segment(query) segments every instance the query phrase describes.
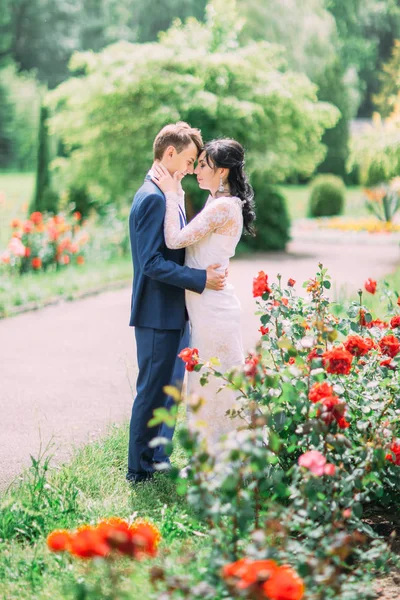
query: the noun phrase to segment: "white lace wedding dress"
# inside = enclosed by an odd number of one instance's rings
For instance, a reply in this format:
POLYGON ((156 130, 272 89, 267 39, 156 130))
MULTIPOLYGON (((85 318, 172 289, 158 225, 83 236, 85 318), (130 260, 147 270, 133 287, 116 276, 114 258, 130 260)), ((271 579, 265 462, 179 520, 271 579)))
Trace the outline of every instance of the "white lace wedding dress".
MULTIPOLYGON (((242 203, 239 198, 231 197, 209 198, 203 210, 187 225, 181 229, 180 213, 185 209, 183 195, 178 195, 168 192, 166 196, 166 213, 164 227, 165 240, 168 247, 174 249, 186 247, 186 265, 193 268, 204 269, 213 264, 221 264, 221 272, 228 268, 230 259, 234 254, 242 233, 243 226, 242 203)), ((202 362, 217 356, 221 364, 217 369, 222 372, 243 364, 244 358, 241 331, 241 307, 232 285, 228 283, 224 289, 220 291, 205 289, 202 295, 186 290, 186 302, 191 328, 191 347, 197 348, 202 362)), ((206 439, 210 449, 218 442, 221 436, 243 424, 242 419, 226 417, 226 411, 237 407, 237 392, 228 388, 218 391, 223 381, 211 376, 208 384, 203 387, 200 383, 200 373, 188 372, 188 395, 197 394, 203 398, 204 402, 200 410, 194 414, 188 413, 189 425, 199 431, 206 439)))

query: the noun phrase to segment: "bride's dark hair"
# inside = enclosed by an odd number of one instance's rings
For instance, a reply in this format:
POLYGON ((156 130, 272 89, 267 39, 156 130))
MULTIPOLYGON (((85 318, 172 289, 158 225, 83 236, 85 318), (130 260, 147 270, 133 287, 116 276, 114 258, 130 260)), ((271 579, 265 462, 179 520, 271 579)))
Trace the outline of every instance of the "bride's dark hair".
POLYGON ((245 163, 244 158, 244 150, 241 144, 235 140, 231 139, 216 139, 205 144, 204 150, 206 154, 206 160, 210 168, 225 168, 229 169, 228 181, 231 195, 240 198, 243 202, 243 222, 245 230, 253 236, 256 234, 252 224, 255 220, 254 193, 253 189, 244 170, 245 163))

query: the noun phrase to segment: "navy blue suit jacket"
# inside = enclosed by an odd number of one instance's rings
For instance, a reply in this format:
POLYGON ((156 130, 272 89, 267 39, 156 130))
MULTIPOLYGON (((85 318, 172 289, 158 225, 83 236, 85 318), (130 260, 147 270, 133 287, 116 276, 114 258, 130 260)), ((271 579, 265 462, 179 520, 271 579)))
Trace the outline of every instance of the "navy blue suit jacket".
POLYGON ((130 325, 134 326, 168 330, 183 329, 187 318, 184 290, 188 289, 201 294, 206 286, 206 271, 184 267, 185 249, 171 250, 166 247, 164 237, 165 197, 162 191, 147 176, 143 184, 134 197, 129 219, 130 240, 134 273, 132 296, 130 325))

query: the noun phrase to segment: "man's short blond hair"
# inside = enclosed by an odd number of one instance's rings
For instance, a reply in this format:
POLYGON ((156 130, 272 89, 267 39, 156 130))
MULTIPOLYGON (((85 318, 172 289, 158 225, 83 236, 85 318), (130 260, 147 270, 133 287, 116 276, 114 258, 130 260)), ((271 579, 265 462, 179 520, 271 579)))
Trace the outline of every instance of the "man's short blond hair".
POLYGON ((200 153, 203 147, 203 142, 200 130, 192 127, 185 122, 176 122, 178 123, 166 125, 156 136, 153 146, 154 158, 156 160, 161 160, 166 150, 169 146, 173 146, 180 153, 193 142, 197 148, 198 154, 200 153))

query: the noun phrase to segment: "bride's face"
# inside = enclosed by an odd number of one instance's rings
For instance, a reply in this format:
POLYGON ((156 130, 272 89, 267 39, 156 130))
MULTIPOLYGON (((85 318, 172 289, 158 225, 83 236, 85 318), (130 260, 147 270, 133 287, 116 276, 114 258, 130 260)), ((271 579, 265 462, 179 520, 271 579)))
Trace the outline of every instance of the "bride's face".
MULTIPOLYGON (((206 154, 203 150, 198 159, 198 163, 196 168, 194 172, 197 177, 198 183, 200 188, 211 191, 212 193, 216 191, 220 184, 220 178, 222 173, 225 169, 216 168, 211 168, 206 159, 206 154)), ((209 159, 210 164, 213 165, 212 161, 209 159)))

